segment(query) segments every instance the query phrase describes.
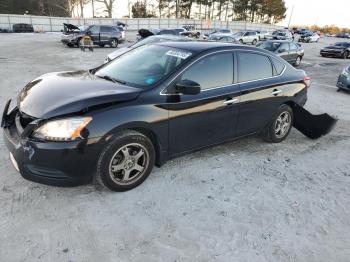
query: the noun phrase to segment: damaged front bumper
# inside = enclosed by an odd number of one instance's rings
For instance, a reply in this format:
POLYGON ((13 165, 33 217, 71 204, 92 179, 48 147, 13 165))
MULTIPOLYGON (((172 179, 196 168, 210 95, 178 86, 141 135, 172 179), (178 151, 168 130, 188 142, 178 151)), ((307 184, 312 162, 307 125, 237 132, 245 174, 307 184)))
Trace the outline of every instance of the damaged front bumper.
POLYGON ((2 122, 4 142, 10 153, 10 160, 14 166, 24 178, 35 182, 57 186, 74 186, 84 184, 90 181, 96 169, 97 156, 96 152, 100 149, 97 142, 90 139, 85 139, 74 141, 57 142, 39 141, 30 138, 30 124, 22 129, 16 118, 19 112, 17 108, 14 109, 7 115, 8 103, 4 111, 2 122))

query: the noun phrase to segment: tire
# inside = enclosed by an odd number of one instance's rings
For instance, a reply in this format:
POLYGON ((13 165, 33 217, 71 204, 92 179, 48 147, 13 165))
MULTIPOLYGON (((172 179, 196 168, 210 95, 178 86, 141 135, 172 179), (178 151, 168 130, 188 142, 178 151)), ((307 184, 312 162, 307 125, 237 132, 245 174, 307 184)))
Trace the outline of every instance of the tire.
POLYGON ((96 181, 103 186, 113 191, 118 191, 120 192, 132 189, 139 185, 148 177, 152 170, 155 162, 155 150, 153 144, 149 138, 137 131, 127 130, 118 134, 114 140, 105 147, 100 156, 97 165, 96 181))
POLYGON ((349 52, 347 51, 345 51, 342 56, 343 59, 347 59, 349 55, 349 52))
POLYGON ((283 104, 285 105, 281 105, 276 113, 268 127, 264 132, 263 135, 263 139, 268 142, 274 143, 278 143, 281 142, 287 138, 293 125, 293 112, 290 106, 283 104))
POLYGON ((106 45, 102 43, 98 45, 100 46, 99 47, 103 48, 103 47, 106 45))
POLYGON ((240 44, 243 44, 243 40, 241 38, 239 41, 240 44))
POLYGON ((255 38, 252 43, 252 45, 256 45, 257 41, 255 38))
POLYGON ((294 63, 294 66, 297 67, 299 67, 301 63, 302 57, 300 56, 299 55, 294 63))
POLYGON ((116 48, 117 47, 119 43, 118 39, 114 38, 110 40, 109 44, 111 48, 116 48))

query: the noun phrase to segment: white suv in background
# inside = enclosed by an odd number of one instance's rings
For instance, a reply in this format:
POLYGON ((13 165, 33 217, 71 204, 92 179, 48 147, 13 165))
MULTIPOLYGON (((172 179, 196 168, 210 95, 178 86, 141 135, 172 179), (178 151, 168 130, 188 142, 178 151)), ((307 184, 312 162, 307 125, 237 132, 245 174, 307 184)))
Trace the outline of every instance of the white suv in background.
POLYGON ((238 42, 242 44, 249 43, 250 43, 253 45, 255 45, 259 40, 259 36, 257 32, 258 31, 242 31, 235 33, 233 36, 236 42, 238 42))

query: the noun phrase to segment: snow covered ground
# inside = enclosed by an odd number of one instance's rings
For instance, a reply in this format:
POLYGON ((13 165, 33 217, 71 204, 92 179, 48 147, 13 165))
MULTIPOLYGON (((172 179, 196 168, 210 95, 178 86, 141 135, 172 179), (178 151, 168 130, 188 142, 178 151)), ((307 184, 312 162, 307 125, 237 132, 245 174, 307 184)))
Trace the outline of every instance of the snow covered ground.
MULTIPOLYGON (((113 193, 92 185, 70 188, 59 188, 37 184, 24 180, 11 165, 2 137, 0 139, 0 261, 15 261, 186 261, 263 261, 347 262, 350 258, 350 93, 336 92, 335 84, 339 73, 350 61, 346 60, 319 57, 320 48, 337 40, 333 38, 324 38, 314 44, 303 44, 306 53, 302 67, 313 79, 306 108, 315 113, 327 112, 340 118, 336 128, 328 135, 317 140, 310 140, 294 129, 287 140, 280 144, 267 144, 258 137, 251 137, 204 150, 170 161, 161 168, 156 168, 147 180, 136 189, 123 193, 113 193)), ((97 48, 93 53, 65 47, 59 41, 59 34, 0 34, 0 105, 1 111, 8 97, 15 98, 20 89, 33 78, 48 72, 89 68, 99 65, 112 48, 97 48)))

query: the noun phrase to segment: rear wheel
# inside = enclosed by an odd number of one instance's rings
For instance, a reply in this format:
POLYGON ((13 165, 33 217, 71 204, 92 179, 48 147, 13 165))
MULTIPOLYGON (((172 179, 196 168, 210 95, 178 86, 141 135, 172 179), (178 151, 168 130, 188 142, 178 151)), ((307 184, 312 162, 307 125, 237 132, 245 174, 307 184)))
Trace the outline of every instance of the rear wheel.
POLYGON ((290 131, 293 124, 293 112, 290 106, 286 105, 281 105, 276 114, 270 124, 266 130, 263 134, 263 139, 268 142, 277 143, 281 142, 286 139, 290 131))
POLYGON ((155 152, 154 147, 150 139, 141 133, 132 130, 122 132, 104 149, 99 158, 96 177, 97 182, 113 191, 127 191, 141 184, 150 174, 153 168, 155 160, 155 152))
POLYGON ((300 66, 302 58, 299 56, 298 56, 294 64, 295 68, 296 67, 300 66))

